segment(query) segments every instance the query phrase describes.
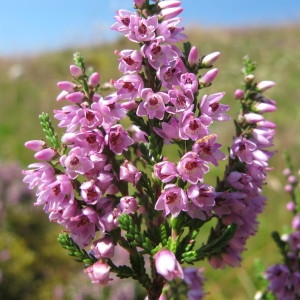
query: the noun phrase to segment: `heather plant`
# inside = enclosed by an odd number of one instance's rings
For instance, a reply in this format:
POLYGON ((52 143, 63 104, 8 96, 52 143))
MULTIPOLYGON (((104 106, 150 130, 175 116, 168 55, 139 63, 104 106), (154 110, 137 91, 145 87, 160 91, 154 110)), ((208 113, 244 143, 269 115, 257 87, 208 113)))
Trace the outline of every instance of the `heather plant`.
POLYGON ((181 50, 177 45, 187 39, 178 17, 183 10, 180 1, 134 1, 135 11, 118 10, 111 29, 117 31, 135 44, 134 49, 122 49, 114 51, 118 58, 121 77, 102 84, 99 72, 87 68, 83 58, 79 53, 74 53, 74 63, 70 67, 71 81, 58 81, 59 94, 56 101, 68 104, 54 111, 54 117, 58 121, 58 127, 66 131, 59 137, 49 115, 45 113, 40 114, 40 120, 46 139, 28 141, 24 145, 35 152, 34 156, 37 161, 24 170, 24 182, 28 183, 30 189, 36 188, 36 205, 42 205, 50 220, 63 226, 64 232, 58 236, 59 243, 78 261, 84 263, 84 271, 95 284, 106 285, 115 280, 114 276, 135 279, 146 291, 147 299, 179 299, 183 294, 190 299, 201 299, 205 296, 203 268, 193 266, 200 261, 207 260, 213 268, 235 267, 240 265, 247 239, 256 233, 258 225, 257 217, 263 210, 267 199, 261 194, 269 167, 276 125, 265 119, 265 113, 276 111, 276 102, 264 96, 264 91, 275 85, 272 81, 258 81, 254 75, 256 64, 246 56, 243 62, 243 86, 235 91, 234 96, 241 108, 235 121, 235 130, 232 141, 228 142, 228 155, 221 150, 226 146, 218 142, 218 135, 212 131, 212 123, 229 121, 229 106, 222 103, 225 93, 221 91, 210 95, 207 91, 219 72, 213 66, 221 53, 215 52, 201 56, 199 50, 188 42, 184 42, 181 50), (226 167, 217 178, 214 186, 208 183, 206 175, 226 159, 226 167), (212 228, 208 234, 206 229, 208 225, 212 228))
POLYGON ((286 204, 286 208, 292 215, 291 225, 285 229, 284 234, 280 235, 278 231, 275 231, 271 234, 274 240, 282 257, 281 263, 274 264, 265 270, 263 270, 263 265, 261 262, 261 275, 260 273, 261 290, 257 292, 255 299, 267 300, 278 299, 295 300, 300 298, 300 274, 299 269, 300 263, 299 258, 300 244, 299 240, 300 234, 300 212, 299 207, 300 195, 299 184, 300 180, 299 175, 299 170, 297 171, 292 163, 290 155, 286 153, 285 156, 287 167, 283 172, 286 182, 284 189, 290 199, 286 204))

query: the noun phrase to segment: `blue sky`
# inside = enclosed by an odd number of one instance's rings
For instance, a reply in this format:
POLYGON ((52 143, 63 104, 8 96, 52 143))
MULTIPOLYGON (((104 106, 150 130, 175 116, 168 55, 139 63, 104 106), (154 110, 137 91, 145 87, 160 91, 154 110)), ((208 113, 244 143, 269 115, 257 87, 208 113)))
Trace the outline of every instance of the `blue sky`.
MULTIPOLYGON (((132 0, 86 0, 82 1, 70 0, 40 0, 10 1, 6 0, 1 3, 0 16, 0 56, 28 54, 34 54, 46 50, 52 50, 64 47, 74 47, 82 45, 97 44, 119 35, 109 30, 110 25, 114 22, 115 10, 122 8, 132 10, 132 0)), ((214 26, 239 27, 243 26, 278 25, 296 21, 300 22, 300 0, 294 0, 279 1, 273 0, 253 0, 249 1, 235 0, 181 0, 184 11, 181 16, 183 17, 183 25, 187 27, 194 23, 205 27, 214 26)))

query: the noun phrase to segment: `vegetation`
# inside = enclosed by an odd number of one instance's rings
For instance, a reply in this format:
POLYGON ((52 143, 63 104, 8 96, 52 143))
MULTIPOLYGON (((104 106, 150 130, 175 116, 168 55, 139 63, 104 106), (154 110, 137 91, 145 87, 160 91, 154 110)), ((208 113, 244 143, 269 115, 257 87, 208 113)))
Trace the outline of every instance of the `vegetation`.
MULTIPOLYGON (((243 55, 248 55, 259 64, 257 79, 267 79, 277 82, 277 86, 268 92, 267 96, 278 101, 278 112, 274 114, 274 120, 278 125, 276 144, 277 154, 271 163, 274 167, 264 192, 269 198, 266 210, 260 218, 261 224, 258 234, 249 241, 248 250, 244 255, 243 268, 216 271, 207 266, 206 275, 209 279, 206 285, 207 299, 252 299, 257 288, 256 271, 254 264, 255 258, 260 258, 266 267, 280 259, 278 251, 271 238, 271 232, 287 223, 287 214, 283 208, 285 204, 281 171, 284 167, 283 151, 289 150, 294 162, 299 166, 300 160, 298 153, 300 142, 298 125, 300 121, 300 110, 297 105, 300 98, 299 78, 300 74, 299 62, 300 58, 300 26, 297 24, 278 27, 242 29, 211 29, 193 28, 188 33, 191 43, 199 47, 202 55, 215 51, 221 51, 221 56, 216 65, 221 70, 213 86, 204 92, 212 93, 219 91, 226 91, 225 102, 231 106, 230 114, 234 116, 238 108, 233 97, 233 92, 241 83, 241 68, 243 55)), ((76 265, 59 246, 56 240, 60 228, 49 223, 45 215, 39 212, 40 208, 31 209, 34 198, 32 194, 19 193, 19 201, 11 202, 10 195, 6 190, 8 185, 18 183, 22 180, 15 168, 7 185, 0 185, 0 214, 0 299, 75 299, 76 289, 84 285, 76 281, 85 280, 80 275, 81 267, 76 265), (68 288, 60 297, 59 290, 63 286, 68 288), (56 297, 52 292, 57 289, 56 297), (7 249, 10 255, 5 255, 7 249)), ((38 115, 43 111, 48 112, 59 107, 55 100, 59 90, 56 86, 56 82, 68 78, 68 67, 72 60, 72 53, 79 50, 85 58, 86 62, 101 74, 103 82, 121 76, 117 72, 117 56, 112 52, 126 48, 127 41, 121 39, 113 43, 91 48, 65 50, 53 53, 44 53, 34 57, 0 58, 0 96, 1 100, 0 121, 0 160, 2 173, 11 168, 6 162, 17 161, 23 169, 32 161, 32 152, 23 148, 24 142, 42 136, 42 130, 39 124, 38 115)), ((223 139, 230 139, 234 129, 232 123, 215 128, 223 139)), ((4 182, 1 176, 0 181, 4 182)))

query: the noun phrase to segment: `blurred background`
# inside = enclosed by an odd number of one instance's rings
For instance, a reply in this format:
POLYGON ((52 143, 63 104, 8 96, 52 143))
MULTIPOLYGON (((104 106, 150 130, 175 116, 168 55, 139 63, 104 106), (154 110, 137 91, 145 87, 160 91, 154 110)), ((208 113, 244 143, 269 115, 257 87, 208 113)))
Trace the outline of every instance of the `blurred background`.
MULTIPOLYGON (((72 54, 78 50, 82 53, 88 65, 99 71, 103 82, 118 78, 117 61, 114 51, 133 47, 118 34, 109 30, 117 9, 132 9, 132 0, 43 1, 29 0, 17 3, 10 1, 1 4, 0 17, 0 179, 0 299, 140 299, 134 286, 126 283, 121 284, 122 296, 115 294, 111 295, 108 289, 92 286, 82 272, 82 266, 70 259, 56 241, 57 235, 63 229, 55 224, 50 224, 41 207, 33 208, 34 195, 23 185, 21 171, 33 162, 32 152, 23 147, 26 140, 43 138, 39 124, 38 115, 42 112, 49 112, 60 107, 55 100, 59 92, 55 82, 70 79, 68 68, 72 61, 72 54)), ((265 95, 278 101, 278 110, 269 118, 278 124, 276 143, 277 154, 270 163, 275 168, 270 174, 264 193, 269 199, 266 209, 260 218, 261 225, 258 234, 249 240, 241 268, 214 271, 205 263, 199 265, 206 267, 206 285, 207 299, 253 299, 257 286, 255 261, 258 257, 266 267, 280 260, 279 253, 270 236, 275 227, 280 230, 291 221, 284 208, 288 199, 283 191, 284 180, 281 174, 285 166, 282 155, 285 150, 289 151, 295 164, 300 166, 300 135, 299 131, 300 111, 299 107, 300 95, 300 2, 296 0, 282 1, 201 1, 183 0, 182 23, 185 27, 191 43, 199 48, 201 55, 220 50, 221 56, 215 65, 220 72, 213 85, 205 93, 226 91, 224 102, 232 107, 230 114, 234 118, 238 110, 237 104, 233 99, 234 89, 242 87, 242 57, 247 54, 257 62, 257 80, 272 80, 277 82, 276 86, 265 95)), ((214 127, 224 145, 229 145, 234 131, 233 123, 214 127)), ((222 170, 214 170, 211 176, 222 175, 222 170)))

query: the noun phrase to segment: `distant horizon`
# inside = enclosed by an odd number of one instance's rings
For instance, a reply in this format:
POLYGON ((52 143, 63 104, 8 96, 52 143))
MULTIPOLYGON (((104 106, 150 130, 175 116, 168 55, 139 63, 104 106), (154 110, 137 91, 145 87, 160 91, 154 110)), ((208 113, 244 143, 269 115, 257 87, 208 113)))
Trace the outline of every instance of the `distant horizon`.
MULTIPOLYGON (((98 45, 122 36, 110 30, 110 26, 114 23, 114 16, 117 9, 133 10, 132 0, 112 0, 103 2, 99 0, 89 0, 82 5, 70 0, 61 1, 55 0, 41 2, 37 0, 29 0, 18 3, 18 10, 14 4, 8 0, 1 5, 0 18, 0 56, 5 57, 23 55, 28 55, 67 48, 98 45)), ((187 29, 194 25, 207 29, 213 28, 238 29, 280 26, 287 26, 300 24, 300 1, 292 0, 287 2, 283 5, 272 0, 252 0, 251 6, 238 0, 230 0, 222 2, 217 0, 203 1, 182 0, 183 13, 181 14, 182 23, 187 29)))

